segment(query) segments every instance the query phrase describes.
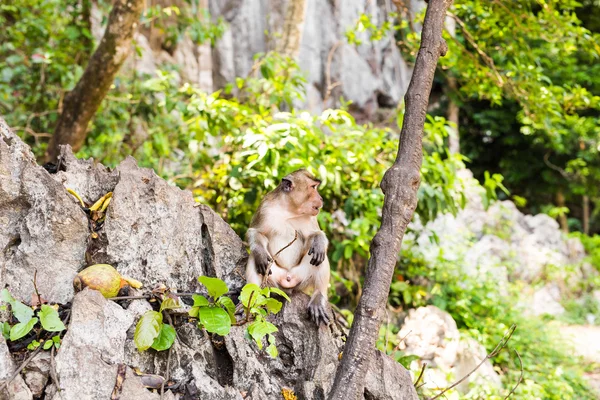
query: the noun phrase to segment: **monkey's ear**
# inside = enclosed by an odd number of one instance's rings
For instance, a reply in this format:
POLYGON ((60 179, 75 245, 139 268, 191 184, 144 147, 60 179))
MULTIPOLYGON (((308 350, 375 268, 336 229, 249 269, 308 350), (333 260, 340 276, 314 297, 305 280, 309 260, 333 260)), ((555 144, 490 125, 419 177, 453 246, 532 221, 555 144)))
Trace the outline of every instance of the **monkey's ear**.
POLYGON ((291 180, 287 178, 283 178, 281 182, 282 187, 284 192, 291 192, 293 188, 293 184, 291 180))

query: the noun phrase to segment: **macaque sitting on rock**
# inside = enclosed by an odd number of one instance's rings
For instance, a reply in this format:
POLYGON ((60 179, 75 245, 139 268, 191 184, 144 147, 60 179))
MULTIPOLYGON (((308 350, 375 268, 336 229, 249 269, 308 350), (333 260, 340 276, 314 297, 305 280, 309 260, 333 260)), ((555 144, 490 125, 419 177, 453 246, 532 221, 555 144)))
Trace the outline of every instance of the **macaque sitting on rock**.
POLYGON ((252 220, 247 235, 250 251, 246 272, 247 282, 261 285, 265 279, 267 285, 279 288, 301 290, 314 289, 308 308, 309 317, 318 325, 329 323, 329 316, 326 310, 327 292, 330 276, 330 268, 327 253, 328 240, 318 224, 317 216, 324 202, 318 191, 320 181, 304 169, 300 169, 284 177, 278 186, 265 196, 252 220))

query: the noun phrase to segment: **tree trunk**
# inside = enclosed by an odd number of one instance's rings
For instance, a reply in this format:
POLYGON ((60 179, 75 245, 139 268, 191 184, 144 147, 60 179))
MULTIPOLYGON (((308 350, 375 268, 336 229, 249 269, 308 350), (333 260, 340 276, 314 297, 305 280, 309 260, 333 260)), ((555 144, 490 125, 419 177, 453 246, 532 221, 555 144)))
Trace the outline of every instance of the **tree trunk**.
POLYGON ((284 22, 282 36, 278 42, 276 49, 279 53, 285 54, 291 58, 297 59, 300 48, 303 30, 305 15, 305 0, 291 0, 288 4, 284 22))
POLYGON ((447 115, 448 121, 454 124, 451 128, 448 138, 449 148, 449 152, 452 154, 460 154, 459 120, 459 106, 452 98, 450 94, 456 92, 457 88, 457 84, 455 76, 449 76, 447 82, 448 85, 446 89, 448 100, 449 101, 448 106, 447 115))
POLYGON ((53 161, 57 158, 60 144, 70 144, 75 152, 84 144, 88 125, 111 86, 115 76, 122 65, 129 55, 132 49, 131 41, 144 5, 144 0, 116 0, 109 17, 105 33, 98 47, 92 56, 81 78, 73 90, 65 96, 62 112, 48 147, 47 159, 53 161))
POLYGON ((430 0, 423 25, 421 46, 416 59, 414 70, 405 99, 406 108, 397 156, 393 165, 385 174, 381 183, 382 190, 385 195, 383 207, 381 227, 373 239, 370 250, 371 256, 369 260, 362 296, 357 307, 351 329, 329 398, 331 400, 353 400, 362 397, 367 367, 375 350, 375 345, 382 319, 391 281, 406 228, 412 217, 417 204, 417 191, 420 184, 420 169, 422 161, 422 138, 426 113, 434 75, 439 57, 444 55, 448 48, 441 35, 447 8, 451 5, 451 0, 430 0))
MULTIPOLYGON (((213 92, 213 72, 212 49, 211 42, 208 40, 198 46, 199 76, 199 85, 200 89, 208 93, 213 92)), ((209 9, 209 0, 200 0, 198 5, 199 7, 199 13, 198 18, 203 18, 202 12, 209 9)), ((210 19, 203 21, 208 24, 211 23, 210 19)))
POLYGON ((589 235, 589 218, 590 214, 589 209, 589 196, 585 195, 583 197, 583 214, 582 218, 583 222, 583 230, 584 234, 589 235))
MULTIPOLYGON (((452 73, 452 71, 448 71, 447 85, 445 89, 446 96, 448 99, 447 120, 455 125, 450 130, 448 141, 450 154, 460 154, 459 121, 459 106, 453 99, 454 95, 458 90, 457 78, 452 73)), ((445 24, 446 29, 450 36, 454 38, 456 35, 456 21, 450 17, 446 17, 445 24)))
MULTIPOLYGON (((569 233, 568 223, 567 221, 567 217, 565 213, 561 213, 558 217, 559 223, 562 231, 566 233, 569 233)), ((556 198, 557 206, 561 208, 566 207, 564 195, 561 189, 556 194, 556 198)))

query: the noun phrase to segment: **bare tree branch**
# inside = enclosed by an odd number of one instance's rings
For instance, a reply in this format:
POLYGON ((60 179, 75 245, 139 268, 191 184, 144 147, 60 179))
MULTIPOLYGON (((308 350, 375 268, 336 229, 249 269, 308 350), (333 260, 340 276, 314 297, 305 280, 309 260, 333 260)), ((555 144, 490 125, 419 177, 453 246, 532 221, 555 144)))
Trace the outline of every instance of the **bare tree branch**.
POLYGON ((460 379, 448 387, 443 390, 435 396, 428 400, 436 400, 450 390, 457 386, 464 381, 478 369, 488 360, 496 356, 506 345, 512 336, 516 328, 514 323, 505 334, 500 342, 496 346, 491 353, 490 353, 483 358, 482 361, 469 372, 460 379))
POLYGON ((406 107, 397 157, 393 165, 385 174, 381 183, 382 190, 385 195, 381 226, 371 244, 371 255, 367 268, 363 294, 356 310, 354 320, 332 388, 328 398, 332 400, 353 400, 362 397, 367 369, 375 349, 375 343, 383 316, 383 312, 404 234, 417 206, 417 191, 420 184, 420 170, 422 162, 422 139, 428 103, 434 75, 439 57, 445 55, 448 46, 442 38, 445 15, 452 0, 429 0, 423 27, 421 45, 416 59, 414 71, 405 97, 406 107))
POLYGON ((503 400, 507 400, 515 391, 522 381, 523 379, 524 374, 524 370, 522 360, 520 355, 517 350, 514 350, 519 360, 520 364, 520 376, 516 384, 507 395, 503 400))

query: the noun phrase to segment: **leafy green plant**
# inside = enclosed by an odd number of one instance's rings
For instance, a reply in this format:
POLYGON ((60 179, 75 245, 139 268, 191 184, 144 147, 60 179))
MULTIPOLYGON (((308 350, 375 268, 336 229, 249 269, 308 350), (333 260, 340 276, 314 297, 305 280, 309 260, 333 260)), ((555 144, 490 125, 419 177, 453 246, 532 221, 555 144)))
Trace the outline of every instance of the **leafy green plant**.
MULTIPOLYGON (((52 332, 60 332, 66 329, 63 323, 60 319, 56 308, 45 304, 41 305, 40 310, 35 310, 19 301, 14 298, 7 289, 0 290, 0 300, 9 304, 13 317, 19 322, 11 326, 8 322, 4 322, 2 326, 2 333, 5 338, 11 341, 16 341, 24 337, 30 333, 39 322, 41 326, 41 331, 52 332)), ((55 343, 60 348, 60 335, 57 335, 57 339, 47 340, 44 344, 44 349, 49 349, 55 343)))
POLYGON ((170 294, 166 294, 161 303, 159 311, 150 310, 144 313, 136 325, 134 336, 134 341, 139 351, 144 351, 150 348, 159 351, 167 350, 173 345, 176 335, 175 329, 172 325, 163 322, 163 311, 180 307, 179 300, 176 296, 170 294))
POLYGON ((484 207, 487 211, 490 205, 490 199, 496 199, 496 194, 499 188, 507 197, 511 194, 506 187, 502 184, 504 177, 500 174, 491 174, 487 171, 485 171, 484 176, 484 181, 483 186, 486 192, 486 196, 482 197, 484 207))
POLYGON ((206 287, 211 300, 210 301, 201 295, 193 295, 194 304, 189 313, 190 317, 198 318, 198 327, 212 333, 224 336, 229 333, 232 325, 236 323, 235 314, 235 306, 232 300, 228 297, 224 296, 229 290, 225 282, 217 278, 213 278, 204 276, 199 276, 198 281, 206 287))
POLYGON ((44 350, 48 350, 52 348, 53 347, 57 349, 57 350, 61 347, 61 342, 60 335, 56 335, 51 338, 51 339, 40 342, 36 340, 33 340, 27 347, 28 350, 34 350, 38 348, 43 342, 43 348, 44 350))
POLYGON ((290 301, 289 297, 285 293, 279 289, 270 287, 266 287, 262 289, 256 284, 246 284, 241 291, 240 300, 246 312, 247 320, 253 317, 254 321, 247 328, 247 335, 254 340, 260 350, 263 348, 263 338, 267 337, 268 345, 266 349, 269 355, 274 358, 279 354, 275 344, 275 338, 272 334, 278 331, 277 327, 265 319, 270 314, 276 314, 281 310, 282 304, 280 301, 270 297, 273 294, 277 294, 290 301))
MULTIPOLYGON (((226 296, 229 290, 225 282, 220 279, 205 276, 201 276, 197 279, 206 289, 208 293, 208 298, 199 294, 192 294, 193 304, 189 312, 189 316, 198 320, 197 324, 199 329, 203 329, 210 333, 222 336, 229 334, 231 327, 248 323, 247 331, 248 337, 255 341, 259 349, 263 349, 263 338, 267 337, 268 343, 266 350, 272 357, 276 357, 278 353, 275 344, 275 337, 271 334, 277 331, 277 327, 265 319, 270 315, 278 313, 282 307, 282 302, 270 296, 274 294, 279 295, 289 301, 289 297, 282 291, 276 288, 261 288, 253 284, 247 284, 242 288, 240 299, 245 315, 245 319, 238 323, 235 316, 236 306, 230 297, 226 296)), ((160 351, 169 349, 172 345, 176 336, 174 327, 169 324, 163 322, 163 311, 180 307, 179 300, 176 294, 167 294, 163 300, 159 311, 149 310, 137 322, 134 338, 136 346, 141 352, 151 348, 160 351)))
MULTIPOLYGON (((506 331, 514 323, 517 328, 510 340, 509 347, 518 351, 522 359, 525 379, 510 398, 557 400, 594 399, 595 395, 584 378, 584 363, 572 355, 558 331, 544 319, 527 314, 528 299, 524 295, 524 282, 516 281, 501 285, 493 273, 466 274, 462 267, 463 259, 448 259, 442 252, 433 260, 427 261, 420 252, 419 248, 408 240, 402 252, 401 261, 397 268, 389 299, 391 306, 407 309, 430 305, 434 305, 449 313, 456 322, 462 335, 470 336, 490 350, 500 341, 506 331)), ((478 385, 471 387, 468 394, 460 397, 468 399, 502 399, 518 379, 520 374, 520 362, 509 352, 502 352, 491 360, 502 379, 503 388, 490 388, 478 385)), ((379 343, 380 348, 390 350, 399 339, 394 333, 396 328, 391 327, 391 333, 387 335, 388 347, 384 346, 386 334, 381 333, 379 343)), ((401 353, 391 353, 401 362, 411 362, 401 353)), ((424 392, 423 396, 429 396, 433 393, 424 392)), ((460 255, 461 249, 454 249, 460 255)))

